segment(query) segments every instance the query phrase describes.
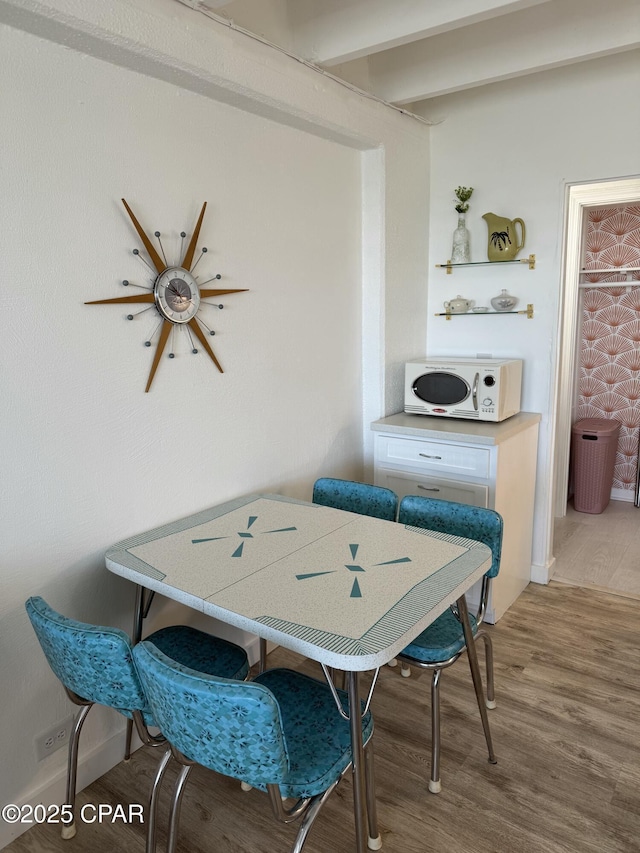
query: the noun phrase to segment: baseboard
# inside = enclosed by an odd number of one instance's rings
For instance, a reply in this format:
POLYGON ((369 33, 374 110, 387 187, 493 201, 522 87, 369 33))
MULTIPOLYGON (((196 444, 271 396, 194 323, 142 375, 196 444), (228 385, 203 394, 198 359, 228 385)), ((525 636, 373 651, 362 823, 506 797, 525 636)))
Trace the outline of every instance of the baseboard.
MULTIPOLYGON (((81 756, 78 765, 77 790, 80 791, 99 778, 123 760, 125 745, 126 730, 122 729, 89 753, 81 756)), ((58 771, 56 775, 39 786, 16 799, 15 805, 20 806, 44 804, 46 806, 63 803, 66 795, 66 763, 64 768, 58 771)), ((9 824, 0 820, 0 851, 29 828, 30 824, 9 824)), ((134 731, 132 750, 137 749, 141 744, 134 731)))
POLYGON ((613 488, 610 496, 612 500, 622 501, 629 502, 634 502, 635 496, 634 490, 625 489, 613 488))
POLYGON ((530 576, 531 582, 544 585, 547 585, 553 573, 553 567, 555 563, 555 557, 553 557, 547 566, 538 564, 532 564, 531 569, 531 574, 530 576))

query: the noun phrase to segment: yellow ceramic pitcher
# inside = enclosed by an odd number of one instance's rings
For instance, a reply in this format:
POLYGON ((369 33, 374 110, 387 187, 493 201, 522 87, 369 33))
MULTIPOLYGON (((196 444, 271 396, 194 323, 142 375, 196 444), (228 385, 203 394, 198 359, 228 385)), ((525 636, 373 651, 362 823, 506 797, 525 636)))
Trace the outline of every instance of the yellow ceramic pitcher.
POLYGON ((488 230, 488 261, 502 261, 515 259, 519 251, 523 248, 525 241, 525 224, 521 218, 516 218, 512 220, 489 213, 485 213, 482 218, 487 222, 488 230), (516 223, 520 224, 520 241, 518 237, 516 223))

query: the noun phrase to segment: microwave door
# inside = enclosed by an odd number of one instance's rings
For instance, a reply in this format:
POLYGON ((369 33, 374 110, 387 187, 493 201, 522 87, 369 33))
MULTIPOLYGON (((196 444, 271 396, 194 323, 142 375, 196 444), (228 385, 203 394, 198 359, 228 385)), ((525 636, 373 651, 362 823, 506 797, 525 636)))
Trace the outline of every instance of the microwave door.
MULTIPOLYGON (((445 371, 433 371, 419 375, 412 385, 412 390, 415 396, 429 405, 450 407, 460 405, 469 398, 472 389, 466 381, 461 377, 445 371)), ((479 375, 475 378, 479 381, 479 375)))

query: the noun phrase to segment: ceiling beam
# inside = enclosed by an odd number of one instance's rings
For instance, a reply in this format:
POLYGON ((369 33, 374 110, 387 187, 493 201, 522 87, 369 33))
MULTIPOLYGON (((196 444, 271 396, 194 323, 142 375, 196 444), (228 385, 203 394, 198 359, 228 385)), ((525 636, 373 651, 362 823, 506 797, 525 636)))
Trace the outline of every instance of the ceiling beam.
POLYGON ((421 0, 309 0, 293 0, 289 5, 289 20, 294 32, 294 48, 298 55, 329 67, 493 18, 536 5, 549 2, 549 0, 447 0, 443 2, 425 2, 421 0))
MULTIPOLYGON (((623 0, 555 0, 555 2, 475 25, 466 29, 448 33, 372 56, 368 60, 369 84, 372 91, 381 98, 396 104, 407 104, 465 89, 640 47, 640 6, 623 0)), ((348 65, 340 70, 348 77, 348 65)))

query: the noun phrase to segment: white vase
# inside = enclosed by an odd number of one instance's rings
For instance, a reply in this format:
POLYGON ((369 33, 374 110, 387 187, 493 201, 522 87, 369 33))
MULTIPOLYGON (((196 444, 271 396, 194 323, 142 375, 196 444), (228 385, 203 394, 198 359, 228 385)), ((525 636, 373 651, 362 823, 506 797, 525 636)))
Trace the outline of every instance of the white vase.
POLYGON ((512 311, 518 303, 518 298, 510 295, 506 289, 502 289, 499 295, 491 299, 491 304, 496 312, 503 312, 512 311))
POLYGON ((453 234, 453 238, 451 258, 451 263, 469 263, 471 259, 470 254, 470 235, 465 223, 465 215, 460 213, 458 217, 458 226, 453 234))

